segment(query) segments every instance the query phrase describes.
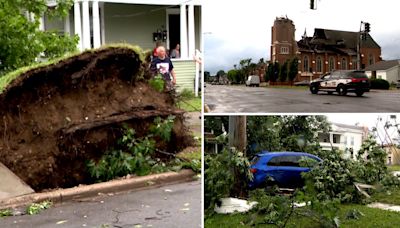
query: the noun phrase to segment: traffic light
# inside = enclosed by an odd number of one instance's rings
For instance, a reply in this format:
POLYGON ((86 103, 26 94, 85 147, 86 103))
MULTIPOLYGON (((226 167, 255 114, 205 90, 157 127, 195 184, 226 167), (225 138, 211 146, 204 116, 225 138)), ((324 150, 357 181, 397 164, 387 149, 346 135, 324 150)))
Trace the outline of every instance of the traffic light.
POLYGON ((310 0, 310 9, 313 9, 314 11, 315 7, 315 0, 310 0))
POLYGON ((365 32, 368 33, 370 32, 370 23, 365 23, 365 32))
POLYGON ((367 40, 367 33, 364 32, 360 35, 362 36, 362 40, 365 40, 363 41, 367 40))

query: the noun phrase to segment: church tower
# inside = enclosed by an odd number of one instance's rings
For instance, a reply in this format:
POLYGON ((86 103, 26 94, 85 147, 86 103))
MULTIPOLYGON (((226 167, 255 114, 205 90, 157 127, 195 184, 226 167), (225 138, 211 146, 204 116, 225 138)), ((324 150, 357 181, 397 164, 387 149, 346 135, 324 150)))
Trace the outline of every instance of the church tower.
POLYGON ((292 20, 288 19, 286 15, 286 17, 277 17, 274 22, 274 24, 271 29, 271 54, 270 56, 271 62, 277 62, 282 65, 286 60, 290 59, 296 55, 297 49, 297 45, 295 39, 295 27, 292 20))

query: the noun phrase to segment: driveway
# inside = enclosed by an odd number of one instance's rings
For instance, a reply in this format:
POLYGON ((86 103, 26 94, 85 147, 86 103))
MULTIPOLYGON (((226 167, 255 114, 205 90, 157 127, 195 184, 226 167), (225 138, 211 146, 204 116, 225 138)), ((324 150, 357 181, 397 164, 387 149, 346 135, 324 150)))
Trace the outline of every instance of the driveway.
POLYGON ((375 90, 365 94, 360 98, 351 93, 346 96, 340 96, 335 94, 329 95, 325 92, 321 92, 316 95, 311 94, 308 90, 295 88, 276 88, 254 87, 237 86, 215 85, 206 84, 204 101, 212 112, 217 113, 226 113, 230 112, 237 113, 254 113, 259 112, 263 113, 268 112, 283 113, 287 112, 291 113, 296 112, 306 113, 333 112, 388 112, 400 112, 400 90, 380 91, 375 90))
POLYGON ((50 228, 57 227, 61 228, 90 227, 104 228, 121 227, 133 227, 137 228, 142 227, 201 227, 201 212, 202 208, 201 195, 201 185, 200 181, 196 181, 185 183, 166 186, 158 188, 119 194, 117 195, 100 196, 79 201, 55 205, 37 215, 28 215, 0 218, 0 227, 5 228, 27 228, 31 227, 50 228))

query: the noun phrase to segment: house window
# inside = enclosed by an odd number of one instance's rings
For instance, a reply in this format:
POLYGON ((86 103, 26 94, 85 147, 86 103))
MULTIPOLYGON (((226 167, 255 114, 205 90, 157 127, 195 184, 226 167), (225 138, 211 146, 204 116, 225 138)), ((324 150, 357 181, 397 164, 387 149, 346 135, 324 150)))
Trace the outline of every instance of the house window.
POLYGON ((334 57, 330 57, 329 60, 329 72, 334 70, 335 68, 335 58, 334 57))
POLYGON ((353 147, 354 145, 354 137, 351 137, 351 142, 350 143, 353 147))
POLYGON ((322 72, 323 70, 322 60, 320 56, 318 56, 316 60, 316 66, 317 72, 322 72))
POLYGON ((371 65, 375 63, 375 61, 374 56, 371 54, 369 54, 369 59, 368 57, 369 65, 371 65))
POLYGON ((304 56, 303 63, 303 71, 305 72, 309 72, 309 60, 308 56, 304 56))
POLYGON ((333 134, 333 143, 336 143, 334 144, 339 143, 340 143, 340 135, 336 134, 333 134))
POLYGON ((280 54, 289 54, 289 48, 287 47, 281 47, 280 54))
POLYGON ((347 70, 347 59, 346 58, 342 58, 341 65, 341 69, 343 70, 347 70))

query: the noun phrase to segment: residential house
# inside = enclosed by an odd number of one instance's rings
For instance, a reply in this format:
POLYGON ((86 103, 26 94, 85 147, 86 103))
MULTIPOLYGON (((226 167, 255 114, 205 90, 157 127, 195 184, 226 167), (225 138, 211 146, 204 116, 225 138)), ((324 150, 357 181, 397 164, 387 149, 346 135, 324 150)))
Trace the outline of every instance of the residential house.
POLYGON ((390 83, 397 83, 400 79, 400 60, 390 60, 386 61, 381 61, 367 67, 365 69, 366 74, 371 78, 383 79, 388 81, 390 83))
MULTIPOLYGON (((197 91, 193 88, 199 88, 199 80, 204 71, 204 67, 197 61, 203 52, 202 17, 202 9, 201 0, 190 0, 186 1, 176 0, 75 0, 73 7, 71 8, 67 17, 63 20, 59 19, 50 20, 45 14, 42 19, 41 28, 47 30, 56 30, 60 32, 78 36, 80 38, 78 48, 82 50, 93 48, 97 48, 104 44, 121 42, 139 46, 145 50, 152 50, 156 46, 156 42, 161 42, 168 49, 172 49, 178 44, 180 44, 181 50, 181 59, 172 59, 177 77, 177 85, 181 88, 186 88, 197 91)), ((52 8, 57 4, 55 0, 50 0, 47 5, 52 8)))
POLYGON ((311 80, 319 77, 328 72, 335 70, 346 70, 357 69, 358 62, 357 59, 357 51, 359 45, 360 69, 367 67, 381 60, 381 49, 369 33, 364 40, 360 38, 360 33, 356 32, 315 28, 313 36, 309 37, 305 31, 301 40, 295 41, 295 26, 292 20, 285 17, 280 17, 275 20, 271 30, 271 63, 277 62, 282 65, 285 61, 295 58, 298 58, 298 74, 295 81, 311 80))
POLYGON ((321 146, 323 150, 329 150, 336 149, 342 151, 345 158, 356 159, 359 151, 363 142, 368 136, 368 128, 359 126, 349 125, 336 123, 332 123, 332 130, 327 133, 320 133, 318 134, 320 146, 321 146))

